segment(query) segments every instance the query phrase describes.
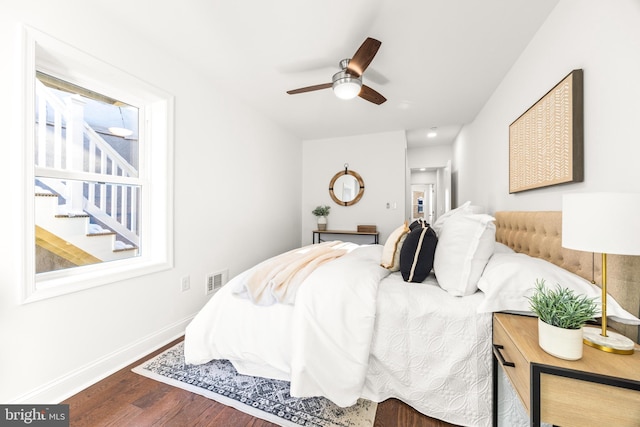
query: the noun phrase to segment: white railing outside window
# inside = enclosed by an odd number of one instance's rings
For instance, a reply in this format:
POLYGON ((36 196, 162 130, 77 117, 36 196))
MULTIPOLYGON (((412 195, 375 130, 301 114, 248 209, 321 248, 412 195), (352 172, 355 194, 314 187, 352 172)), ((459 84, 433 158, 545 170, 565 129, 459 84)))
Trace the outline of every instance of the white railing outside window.
POLYGON ((138 187, 112 182, 128 178, 138 178, 138 170, 127 161, 84 120, 84 102, 79 95, 69 96, 64 102, 40 81, 36 79, 36 119, 37 123, 36 162, 36 176, 40 182, 65 199, 65 207, 61 214, 77 215, 86 213, 137 247, 140 243, 139 236, 139 210, 140 192, 138 187), (75 180, 66 181, 44 178, 51 173, 51 169, 87 173, 88 180, 84 182, 75 180), (52 123, 48 123, 47 117, 53 117, 52 123))

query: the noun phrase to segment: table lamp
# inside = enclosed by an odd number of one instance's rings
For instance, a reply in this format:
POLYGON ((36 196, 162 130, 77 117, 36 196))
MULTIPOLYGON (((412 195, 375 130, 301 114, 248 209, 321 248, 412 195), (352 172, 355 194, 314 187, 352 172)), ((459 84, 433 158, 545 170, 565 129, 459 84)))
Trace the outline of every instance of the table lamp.
POLYGON ((607 330, 606 306, 607 294, 607 272, 606 268, 607 254, 630 255, 640 255, 640 193, 573 193, 563 195, 562 212, 562 246, 569 249, 598 253, 602 253, 602 328, 583 327, 583 340, 585 344, 607 352, 619 354, 634 354, 634 342, 623 335, 607 330))

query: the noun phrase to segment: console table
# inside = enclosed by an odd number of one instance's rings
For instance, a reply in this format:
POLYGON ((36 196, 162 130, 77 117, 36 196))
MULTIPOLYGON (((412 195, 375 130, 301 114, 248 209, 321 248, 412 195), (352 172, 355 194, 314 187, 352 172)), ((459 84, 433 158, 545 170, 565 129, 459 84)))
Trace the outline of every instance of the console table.
POLYGON ((354 231, 342 230, 313 230, 312 235, 313 243, 319 243, 323 241, 321 236, 324 234, 341 235, 356 235, 373 236, 374 240, 374 245, 379 243, 379 231, 371 232, 354 231), (315 240, 317 235, 317 241, 315 240))

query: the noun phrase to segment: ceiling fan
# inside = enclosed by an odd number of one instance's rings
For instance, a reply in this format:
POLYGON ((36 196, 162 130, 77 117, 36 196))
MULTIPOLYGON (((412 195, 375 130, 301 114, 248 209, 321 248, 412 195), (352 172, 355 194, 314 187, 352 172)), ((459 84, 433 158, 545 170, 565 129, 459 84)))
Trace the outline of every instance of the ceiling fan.
POLYGON ((357 96, 375 104, 379 105, 385 102, 386 98, 376 91, 368 86, 362 83, 362 75, 373 59, 382 43, 375 39, 368 37, 362 44, 351 59, 343 59, 339 63, 341 71, 333 75, 332 82, 286 91, 290 95, 325 89, 332 88, 336 96, 342 99, 351 99, 357 96))

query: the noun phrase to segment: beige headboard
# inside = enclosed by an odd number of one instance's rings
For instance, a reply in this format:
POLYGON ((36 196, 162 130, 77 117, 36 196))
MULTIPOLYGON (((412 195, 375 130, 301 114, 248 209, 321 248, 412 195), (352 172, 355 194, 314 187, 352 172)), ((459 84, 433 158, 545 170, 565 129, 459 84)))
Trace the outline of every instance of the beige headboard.
MULTIPOLYGON (((495 213, 496 222, 496 240, 512 248, 517 252, 544 259, 599 285, 601 284, 601 254, 595 254, 567 249, 563 248, 561 242, 561 211, 500 211, 495 213)), ((607 291, 612 296, 628 311, 636 316, 640 315, 640 256, 630 256, 608 255, 607 260, 607 291)), ((638 327, 611 322, 612 327, 637 342, 640 340, 638 327)))

